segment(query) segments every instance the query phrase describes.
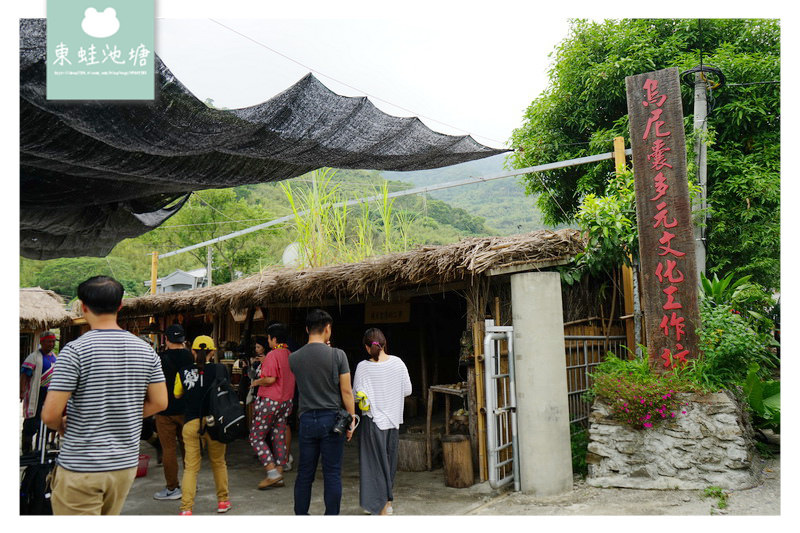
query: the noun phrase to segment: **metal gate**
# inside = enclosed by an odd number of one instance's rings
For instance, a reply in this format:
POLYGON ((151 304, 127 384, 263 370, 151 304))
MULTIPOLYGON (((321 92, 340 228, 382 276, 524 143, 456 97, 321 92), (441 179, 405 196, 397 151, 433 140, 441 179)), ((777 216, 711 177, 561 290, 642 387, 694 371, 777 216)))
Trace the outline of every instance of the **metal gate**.
POLYGON ((517 423, 513 345, 513 326, 495 326, 493 320, 485 320, 484 355, 484 377, 485 383, 487 447, 489 482, 494 489, 513 481, 515 491, 520 491, 517 433, 517 423), (501 350, 503 343, 507 343, 507 351, 501 350))

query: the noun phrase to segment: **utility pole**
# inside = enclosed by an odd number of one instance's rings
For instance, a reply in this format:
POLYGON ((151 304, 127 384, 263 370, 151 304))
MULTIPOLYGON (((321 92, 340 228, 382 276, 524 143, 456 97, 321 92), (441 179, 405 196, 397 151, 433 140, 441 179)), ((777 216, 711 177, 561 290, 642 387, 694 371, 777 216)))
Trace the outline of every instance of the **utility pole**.
POLYGON ((701 273, 705 273, 706 267, 706 243, 705 239, 707 175, 707 147, 706 143, 707 135, 707 82, 702 72, 696 72, 694 87, 694 131, 696 135, 694 148, 696 156, 697 182, 700 188, 700 196, 694 200, 693 215, 700 218, 694 224, 695 254, 699 281, 701 273))
POLYGON ((212 264, 213 256, 212 247, 210 244, 207 248, 207 287, 211 287, 213 285, 212 280, 212 264))

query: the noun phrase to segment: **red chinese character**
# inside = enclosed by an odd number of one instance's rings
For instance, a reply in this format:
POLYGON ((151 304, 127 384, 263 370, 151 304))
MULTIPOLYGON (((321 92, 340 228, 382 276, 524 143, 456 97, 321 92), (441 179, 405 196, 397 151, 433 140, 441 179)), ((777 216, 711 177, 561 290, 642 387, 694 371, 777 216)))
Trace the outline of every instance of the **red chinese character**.
POLYGON ((655 124, 655 131, 656 137, 664 137, 669 136, 671 132, 662 133, 659 128, 664 125, 666 121, 659 120, 662 113, 663 113, 663 109, 656 109, 651 111, 651 115, 647 123, 645 131, 643 136, 643 140, 646 140, 648 138, 650 131, 652 125, 655 124))
POLYGON ((689 350, 684 350, 682 344, 678 343, 676 345, 676 349, 681 351, 677 353, 673 356, 668 348, 663 348, 663 351, 660 357, 664 360, 664 367, 669 368, 673 363, 675 361, 685 364, 687 363, 686 357, 689 353, 689 350))
POLYGON ((682 272, 676 269, 677 261, 667 260, 667 266, 665 272, 663 263, 659 263, 656 268, 655 275, 658 277, 659 281, 663 283, 665 277, 670 283, 680 283, 684 281, 684 276, 682 272), (675 277, 675 272, 681 276, 679 277, 675 277))
POLYGON ((677 219, 673 218, 673 220, 670 224, 666 221, 668 212, 666 208, 666 202, 661 202, 655 207, 660 210, 653 218, 657 222, 652 226, 655 228, 662 224, 666 228, 672 228, 678 225, 677 219))
POLYGON ((665 230, 664 229, 662 236, 659 241, 663 246, 658 247, 664 251, 658 255, 663 256, 670 253, 676 257, 682 257, 686 253, 675 250, 670 247, 670 242, 675 236, 675 235, 665 230))
POLYGON ((681 336, 685 334, 685 320, 683 317, 679 317, 674 311, 671 316, 663 315, 662 320, 659 327, 664 330, 664 335, 669 337, 669 326, 675 327, 677 341, 681 341, 681 336))
POLYGON ((659 199, 665 195, 669 187, 666 183, 666 179, 662 172, 659 172, 654 178, 655 188, 657 193, 658 193, 655 197, 650 199, 651 201, 655 201, 659 199))
POLYGON ((647 101, 643 101, 643 106, 648 107, 650 103, 655 103, 659 108, 663 105, 667 98, 667 95, 663 95, 659 94, 658 87, 658 80, 648 79, 644 83, 643 87, 646 91, 647 97, 646 95, 647 101), (656 99, 660 98, 660 99, 656 104, 656 99))
POLYGON ((665 310, 682 309, 682 304, 674 301, 674 293, 678 291, 678 287, 671 286, 663 290, 664 293, 667 294, 668 299, 666 303, 661 308, 665 310))
POLYGON ((658 139, 653 144, 651 154, 647 155, 647 159, 652 161, 651 169, 660 170, 665 167, 672 168, 674 167, 666 162, 666 152, 671 150, 671 148, 666 148, 663 140, 658 139))

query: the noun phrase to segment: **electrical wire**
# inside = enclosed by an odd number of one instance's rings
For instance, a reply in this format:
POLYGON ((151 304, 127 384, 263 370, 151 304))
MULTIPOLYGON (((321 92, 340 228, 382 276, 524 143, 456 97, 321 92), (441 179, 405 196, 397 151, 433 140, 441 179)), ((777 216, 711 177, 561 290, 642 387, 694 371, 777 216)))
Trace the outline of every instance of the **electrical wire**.
POLYGON ((730 83, 726 85, 729 87, 750 86, 754 85, 773 84, 779 84, 782 82, 778 81, 760 81, 758 82, 736 83, 730 83))
POLYGON ((197 193, 193 191, 192 195, 196 197, 199 201, 226 218, 230 220, 234 220, 232 218, 221 211, 206 201, 197 193))
POLYGON ((482 138, 502 146, 506 143, 501 141, 477 134, 473 134, 466 130, 436 119, 426 116, 357 88, 334 77, 306 65, 283 53, 278 51, 263 43, 220 22, 214 19, 209 20, 250 41, 308 70, 342 85, 375 100, 385 103, 411 114, 463 132, 470 136, 482 138))

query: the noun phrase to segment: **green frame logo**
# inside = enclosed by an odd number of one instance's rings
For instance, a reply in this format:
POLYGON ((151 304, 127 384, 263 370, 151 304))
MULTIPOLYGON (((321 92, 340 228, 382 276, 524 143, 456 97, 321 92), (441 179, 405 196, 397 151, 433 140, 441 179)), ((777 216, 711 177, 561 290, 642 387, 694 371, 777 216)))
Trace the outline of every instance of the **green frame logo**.
POLYGON ((47 0, 47 100, 153 100, 155 92, 154 65, 154 0, 47 0))

